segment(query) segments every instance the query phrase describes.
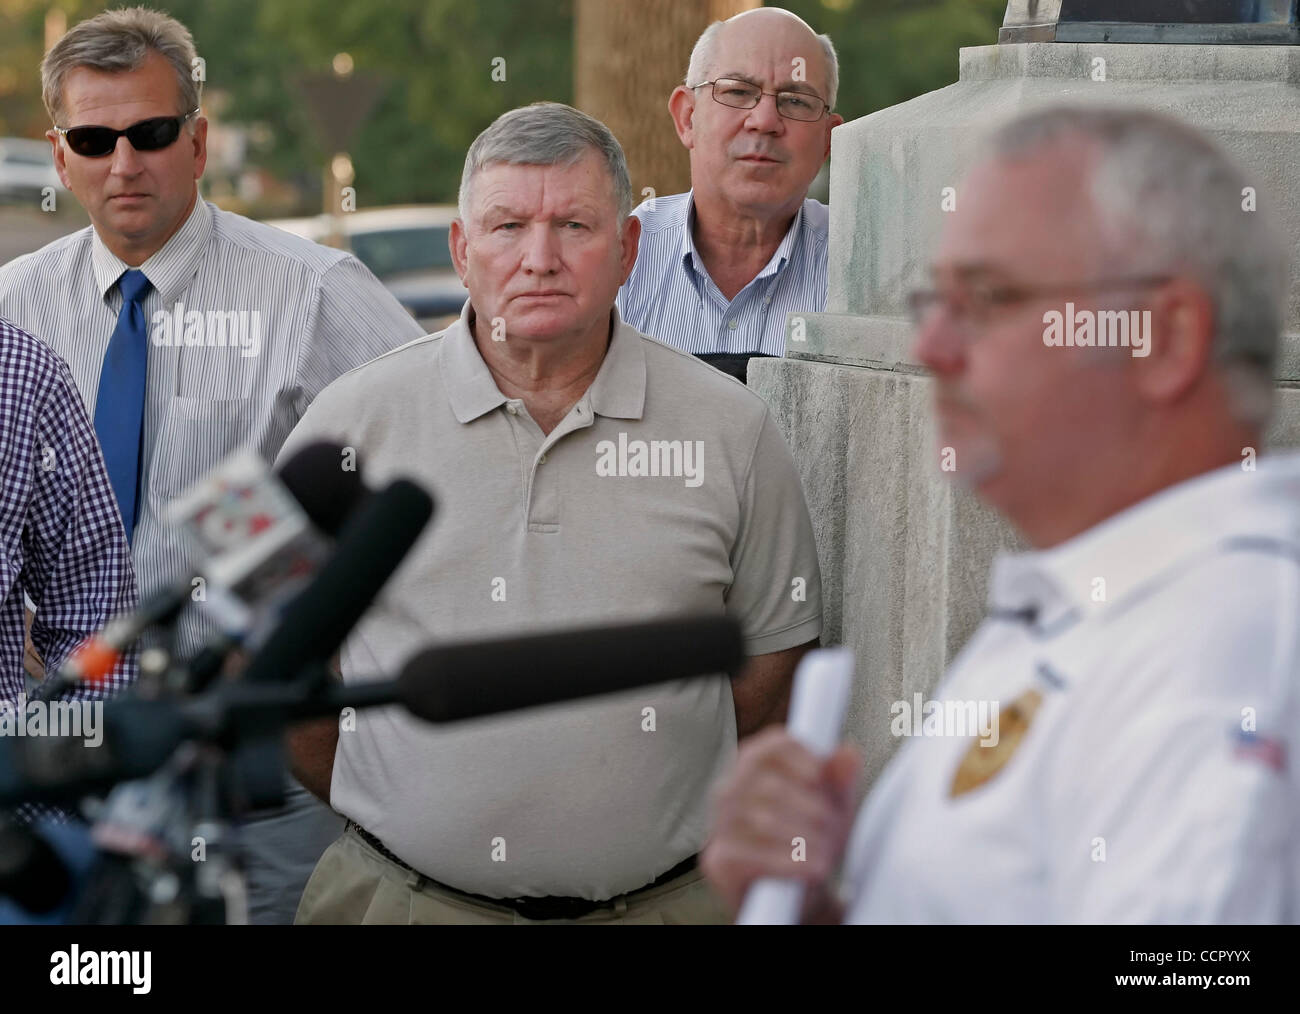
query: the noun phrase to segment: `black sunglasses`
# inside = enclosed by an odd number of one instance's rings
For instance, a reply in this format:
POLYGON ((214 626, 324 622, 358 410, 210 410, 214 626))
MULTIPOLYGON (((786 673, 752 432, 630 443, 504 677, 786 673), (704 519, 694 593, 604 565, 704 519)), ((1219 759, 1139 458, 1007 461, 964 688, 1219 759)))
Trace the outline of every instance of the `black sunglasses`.
POLYGON ((95 158, 105 156, 114 151, 119 137, 125 136, 136 151, 156 151, 170 146, 179 136, 181 125, 200 112, 197 108, 183 116, 155 117, 138 122, 122 130, 93 125, 68 128, 55 128, 66 140, 70 148, 80 156, 95 158))

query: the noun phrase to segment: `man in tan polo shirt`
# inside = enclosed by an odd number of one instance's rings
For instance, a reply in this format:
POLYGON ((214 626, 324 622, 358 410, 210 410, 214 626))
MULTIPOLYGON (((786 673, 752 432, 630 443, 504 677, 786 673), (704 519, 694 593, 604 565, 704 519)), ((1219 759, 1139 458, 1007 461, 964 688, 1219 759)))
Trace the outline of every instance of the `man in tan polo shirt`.
POLYGON ((807 505, 789 452, 763 401, 735 380, 621 323, 613 302, 635 259, 639 232, 622 148, 602 123, 566 106, 545 102, 506 113, 481 134, 468 152, 450 246, 470 295, 457 322, 342 376, 317 398, 283 448, 286 457, 311 440, 331 439, 353 448, 370 484, 408 475, 436 494, 439 514, 342 653, 344 681, 396 672, 410 655, 431 642, 696 614, 728 614, 741 623, 750 664, 736 677, 683 681, 454 726, 427 726, 395 707, 362 712, 341 731, 337 722, 300 727, 291 739, 296 775, 350 821, 344 835, 323 855, 299 905, 298 922, 493 923, 545 920, 670 923, 724 922, 728 918, 693 864, 706 836, 709 789, 735 754, 737 738, 784 718, 793 668, 821 632, 820 577, 807 505))

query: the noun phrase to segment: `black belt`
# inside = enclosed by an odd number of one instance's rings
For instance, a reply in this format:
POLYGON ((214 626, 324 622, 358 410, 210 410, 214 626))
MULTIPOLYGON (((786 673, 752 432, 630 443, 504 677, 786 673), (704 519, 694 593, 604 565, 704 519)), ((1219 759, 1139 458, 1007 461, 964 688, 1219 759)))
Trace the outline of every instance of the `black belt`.
MULTIPOLYGON (((596 902, 583 898, 550 896, 542 897, 499 898, 480 895, 450 887, 421 873, 389 851, 380 840, 349 818, 346 828, 355 831, 361 839, 387 860, 444 891, 475 902, 507 907, 531 920, 576 919, 595 911, 614 907, 614 898, 596 902)), ((657 887, 695 868, 698 856, 692 855, 662 874, 649 884, 621 896, 628 897, 657 887)))

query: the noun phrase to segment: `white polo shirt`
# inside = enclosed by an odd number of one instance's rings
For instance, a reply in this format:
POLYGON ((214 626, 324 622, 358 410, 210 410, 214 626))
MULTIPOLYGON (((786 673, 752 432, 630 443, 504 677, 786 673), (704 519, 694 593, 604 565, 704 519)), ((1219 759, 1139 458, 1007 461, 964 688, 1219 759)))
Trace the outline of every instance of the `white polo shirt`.
MULTIPOLYGON (((347 682, 397 672, 411 655, 431 643, 690 615, 731 615, 740 623, 749 655, 777 652, 814 640, 821 631, 820 577, 809 515, 794 462, 763 400, 741 384, 684 353, 641 335, 612 314, 613 335, 599 373, 565 419, 544 436, 522 401, 502 395, 473 342, 468 301, 460 319, 443 332, 418 339, 342 377, 319 395, 285 445, 282 458, 312 439, 331 439, 355 448, 365 481, 373 487, 406 475, 433 492, 438 504, 433 522, 345 647, 342 672, 347 682)), ((708 829, 708 790, 736 753, 735 715, 729 680, 716 676, 448 726, 428 726, 394 707, 359 712, 355 731, 340 731, 330 801, 413 867, 453 888, 494 897, 569 896, 600 900, 643 886, 701 848, 708 829)))
MULTIPOLYGON (((844 885, 849 922, 1293 922, 1300 918, 1300 799, 1294 753, 1300 737, 1300 457, 1261 459, 1254 473, 1232 465, 1167 489, 1052 550, 1001 557, 993 565, 988 616, 933 696, 943 702, 1000 702, 1002 751, 975 745, 972 736, 918 735, 902 745, 861 810, 848 850, 844 885), (1006 709, 1030 690, 1042 700, 1014 750, 1015 722, 1006 709), (992 750, 978 777, 954 796, 955 777, 968 752, 992 750)), ((946 732, 935 710, 934 731, 946 732)))

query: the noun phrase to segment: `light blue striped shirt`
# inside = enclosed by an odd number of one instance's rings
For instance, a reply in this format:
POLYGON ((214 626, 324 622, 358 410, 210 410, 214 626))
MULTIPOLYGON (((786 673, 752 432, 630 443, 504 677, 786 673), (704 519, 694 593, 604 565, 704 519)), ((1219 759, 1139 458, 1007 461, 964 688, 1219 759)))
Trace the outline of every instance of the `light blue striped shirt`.
POLYGON ((828 206, 807 198, 777 250, 758 275, 728 302, 709 275, 693 241, 694 206, 691 192, 646 200, 633 211, 643 225, 635 268, 616 297, 621 317, 639 331, 691 353, 760 353, 783 356, 788 313, 824 311, 827 296, 828 206))

